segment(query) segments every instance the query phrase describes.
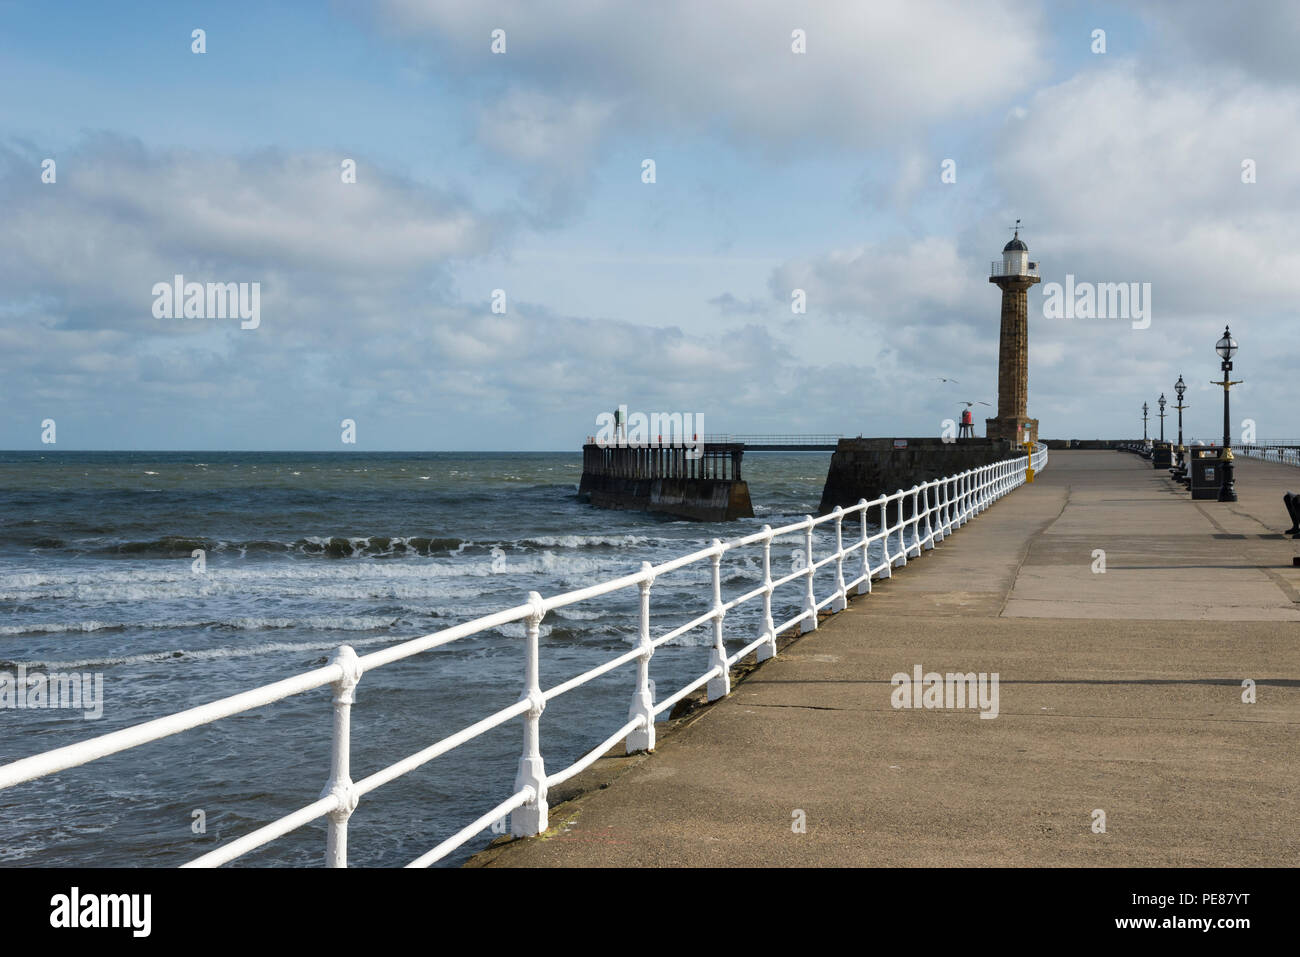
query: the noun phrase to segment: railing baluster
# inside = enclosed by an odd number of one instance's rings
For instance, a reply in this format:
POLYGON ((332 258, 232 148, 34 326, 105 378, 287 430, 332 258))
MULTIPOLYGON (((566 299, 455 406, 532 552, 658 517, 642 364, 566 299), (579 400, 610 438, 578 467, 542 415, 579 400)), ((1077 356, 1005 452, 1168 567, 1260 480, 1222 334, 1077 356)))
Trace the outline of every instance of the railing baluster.
POLYGON ((929 482, 925 482, 921 488, 921 494, 925 501, 925 524, 926 532, 924 542, 925 550, 934 549, 935 539, 935 530, 932 521, 932 514, 931 491, 935 486, 929 482))
POLYGON ((729 669, 723 636, 723 625, 725 614, 722 604, 720 578, 721 540, 714 538, 711 545, 717 550, 712 557, 713 611, 714 644, 711 653, 709 666, 710 670, 719 669, 719 674, 708 681, 707 688, 708 701, 712 701, 728 695, 730 691, 729 669))
POLYGON ((544 614, 543 600, 538 592, 529 592, 528 602, 534 609, 526 620, 526 666, 524 698, 529 701, 530 707, 524 715, 524 742, 514 789, 519 791, 526 787, 533 788, 533 799, 511 813, 511 832, 516 837, 536 835, 546 830, 548 823, 547 784, 543 758, 540 752, 540 717, 546 705, 540 687, 539 664, 539 627, 544 614))
POLYGON ((899 560, 899 567, 905 566, 908 562, 910 548, 906 544, 906 526, 908 520, 904 517, 906 493, 901 489, 896 491, 898 523, 896 527, 891 527, 898 534, 899 554, 895 556, 899 560))
POLYGON ((756 660, 761 662, 777 655, 775 624, 772 614, 772 595, 774 590, 771 572, 771 554, 772 530, 769 524, 762 527, 764 532, 762 565, 764 585, 763 600, 763 633, 769 640, 756 650, 756 660))
POLYGON ((837 505, 834 510, 835 520, 835 530, 837 554, 836 563, 836 596, 830 607, 833 612, 843 611, 847 606, 847 588, 845 583, 843 571, 844 559, 844 551, 842 534, 843 508, 837 505))
POLYGON ((890 497, 886 496, 881 499, 880 525, 882 548, 884 563, 881 578, 891 578, 894 560, 890 548, 891 531, 888 519, 888 512, 890 497))
POLYGON ((335 795, 339 806, 328 815, 326 850, 326 866, 336 868, 347 868, 347 827, 349 818, 359 802, 350 777, 350 716, 355 689, 363 671, 354 649, 344 644, 335 651, 330 663, 340 665, 344 674, 334 686, 333 709, 333 725, 330 776, 320 796, 335 795))
POLYGON ((804 520, 807 524, 805 530, 805 549, 806 571, 807 580, 803 606, 804 616, 808 619, 807 630, 814 630, 818 627, 814 586, 813 526, 811 516, 806 515, 804 520))
POLYGON ((860 510, 861 528, 862 576, 863 580, 858 584, 858 595, 870 594, 872 582, 868 543, 868 507, 865 499, 860 499, 858 505, 860 510))
MULTIPOLYGON (((637 683, 629 713, 629 718, 643 717, 646 725, 627 734, 625 746, 628 754, 637 751, 651 751, 655 748, 654 705, 653 694, 650 687, 649 671, 653 650, 650 633, 650 591, 654 580, 652 575, 639 584, 640 596, 640 613, 639 646, 642 653, 637 660, 637 683)), ((652 567, 649 561, 642 561, 641 572, 648 574, 652 567)))

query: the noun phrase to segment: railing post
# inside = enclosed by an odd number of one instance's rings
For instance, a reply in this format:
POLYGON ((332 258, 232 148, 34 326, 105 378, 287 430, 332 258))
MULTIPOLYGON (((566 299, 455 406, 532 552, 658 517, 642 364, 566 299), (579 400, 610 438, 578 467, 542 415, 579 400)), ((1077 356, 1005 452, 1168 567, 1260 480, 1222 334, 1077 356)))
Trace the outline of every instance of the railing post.
POLYGON ((921 494, 925 499, 925 524, 926 528, 925 545, 926 550, 934 548, 936 532, 932 522, 932 514, 933 506, 931 500, 931 491, 938 486, 927 481, 922 486, 921 494))
POLYGON ((533 799, 511 813, 511 832, 516 837, 533 836, 548 829, 548 813, 546 775, 540 749, 540 717, 546 704, 540 689, 539 662, 539 627, 545 612, 540 593, 529 592, 528 601, 533 610, 526 620, 526 666, 524 698, 529 701, 530 707, 524 716, 523 752, 520 760, 515 785, 516 792, 528 786, 533 789, 533 799))
POLYGON ((946 494, 950 478, 936 479, 933 484, 934 503, 933 508, 935 518, 932 542, 940 542, 944 540, 946 533, 946 494))
POLYGON ((335 795, 339 806, 328 815, 326 854, 327 867, 347 868, 347 823, 359 800, 350 777, 350 716, 356 686, 362 674, 359 658, 350 646, 344 644, 336 650, 329 663, 341 666, 343 676, 334 684, 333 711, 333 727, 330 776, 320 796, 335 795))
POLYGON ((867 503, 865 499, 860 499, 858 504, 860 509, 861 527, 862 573, 863 581, 858 584, 858 595, 869 594, 871 590, 871 569, 869 557, 867 503))
POLYGON ((721 541, 716 538, 712 540, 712 548, 719 549, 712 557, 713 611, 714 643, 710 657, 710 671, 718 669, 718 674, 707 682, 707 697, 710 702, 726 696, 730 691, 730 679, 723 635, 723 622, 725 614, 722 605, 720 579, 721 541))
MULTIPOLYGON (((649 671, 653 648, 650 633, 650 593, 654 578, 650 577, 640 583, 640 620, 639 647, 641 654, 637 661, 637 685, 629 711, 629 718, 644 717, 645 727, 631 731, 626 738, 626 753, 654 750, 655 744, 655 719, 653 694, 650 687, 649 671)), ((649 561, 643 561, 641 568, 642 573, 648 573, 652 567, 649 561)))
POLYGON ((908 493, 911 497, 913 515, 910 521, 904 525, 904 530, 907 524, 912 524, 914 545, 905 547, 909 557, 914 548, 916 558, 922 554, 922 549, 920 529, 919 486, 915 484, 908 493))
POLYGON ((881 519, 880 528, 882 532, 882 548, 884 560, 884 566, 882 578, 891 578, 894 558, 890 548, 890 541, 891 533, 888 518, 888 510, 889 496, 885 496, 882 500, 881 507, 881 519))
POLYGON ((762 566, 764 583, 763 606, 763 633, 768 640, 756 649, 756 660, 760 662, 775 657, 777 653, 775 627, 772 611, 772 595, 774 590, 771 573, 771 552, 772 530, 769 524, 763 527, 764 534, 762 566))
POLYGON ((837 557, 836 564, 836 595, 830 607, 833 613, 844 610, 847 606, 847 589, 844 578, 843 569, 843 543, 842 532, 843 508, 837 505, 834 510, 837 557))
POLYGON ((812 631, 817 629, 817 616, 814 584, 813 525, 811 516, 805 515, 807 526, 805 530, 805 553, 807 581, 803 605, 804 616, 808 619, 807 630, 812 631))
POLYGON ((901 560, 899 566, 905 566, 908 561, 910 549, 906 543, 906 527, 909 521, 904 518, 904 500, 907 493, 900 489, 895 494, 897 498, 898 522, 897 530, 900 552, 896 557, 901 560))

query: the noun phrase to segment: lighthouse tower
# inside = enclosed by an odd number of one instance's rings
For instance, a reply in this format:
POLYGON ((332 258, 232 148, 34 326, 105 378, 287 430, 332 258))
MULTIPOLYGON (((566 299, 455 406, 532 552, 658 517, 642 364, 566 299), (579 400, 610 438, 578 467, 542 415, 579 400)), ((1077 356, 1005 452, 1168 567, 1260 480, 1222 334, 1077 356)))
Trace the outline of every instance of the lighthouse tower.
POLYGON ((1015 236, 1004 248, 1002 259, 992 263, 990 282, 999 286, 1002 292, 997 417, 986 419, 986 436, 991 439, 1004 439, 1020 444, 1036 442, 1038 437, 1038 421, 1027 417, 1028 337, 1028 289, 1040 281, 1038 263, 1029 261, 1028 247, 1019 237, 1017 220, 1015 236))

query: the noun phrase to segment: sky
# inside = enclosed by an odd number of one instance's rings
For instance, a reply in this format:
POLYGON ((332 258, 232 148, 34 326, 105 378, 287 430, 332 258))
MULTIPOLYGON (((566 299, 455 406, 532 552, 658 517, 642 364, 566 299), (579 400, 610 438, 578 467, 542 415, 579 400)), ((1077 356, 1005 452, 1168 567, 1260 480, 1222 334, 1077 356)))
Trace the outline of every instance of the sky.
POLYGON ((379 0, 373 3, 0 3, 0 449, 575 450, 610 409, 702 415, 706 432, 937 436, 967 401, 996 403, 1000 291, 987 280, 1016 219, 1043 279, 1029 294, 1029 410, 1046 438, 1141 436, 1141 408, 1187 379, 1186 436, 1217 442, 1223 419, 1215 343, 1228 323, 1238 341, 1232 427, 1262 441, 1298 438, 1300 256, 1300 4, 1128 2, 644 0, 379 0), (1132 283, 1149 292, 1150 319, 1050 315, 1045 291, 1070 276, 1075 284, 1132 283), (258 284, 258 319, 160 315, 158 285, 184 282, 258 284))

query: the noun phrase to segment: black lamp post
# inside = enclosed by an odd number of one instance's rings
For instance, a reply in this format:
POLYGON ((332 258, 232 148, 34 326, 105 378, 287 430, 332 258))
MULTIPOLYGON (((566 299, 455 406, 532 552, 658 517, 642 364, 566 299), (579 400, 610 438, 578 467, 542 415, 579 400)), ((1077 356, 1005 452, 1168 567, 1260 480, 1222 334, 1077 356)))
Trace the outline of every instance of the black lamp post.
POLYGON ((1142 408, 1143 412, 1144 432, 1144 445, 1149 442, 1147 425, 1149 417, 1148 415, 1149 409, 1148 405, 1145 401, 1142 408))
POLYGON ((1229 391, 1232 385, 1241 384, 1241 380, 1231 382, 1229 375, 1233 367, 1232 359, 1238 349, 1237 342, 1231 336, 1226 324, 1224 335, 1216 344, 1216 351, 1221 358, 1223 381, 1210 383, 1223 386, 1224 392, 1223 444, 1221 456, 1222 477, 1218 502, 1234 502, 1238 500, 1235 488, 1233 470, 1233 458, 1230 439, 1229 391))
POLYGON ((1163 445, 1164 442, 1164 419, 1166 415, 1165 409, 1167 405, 1165 395, 1162 393, 1158 400, 1160 424, 1161 431, 1160 434, 1160 440, 1163 445))
POLYGON ((1176 470, 1176 474, 1181 480, 1186 474, 1187 468, 1185 458, 1186 449, 1184 445, 1183 432, 1183 411, 1185 407, 1183 401, 1186 389, 1186 385, 1181 374, 1174 386, 1178 402, 1176 408, 1178 412, 1178 443, 1176 451, 1178 458, 1176 470))

